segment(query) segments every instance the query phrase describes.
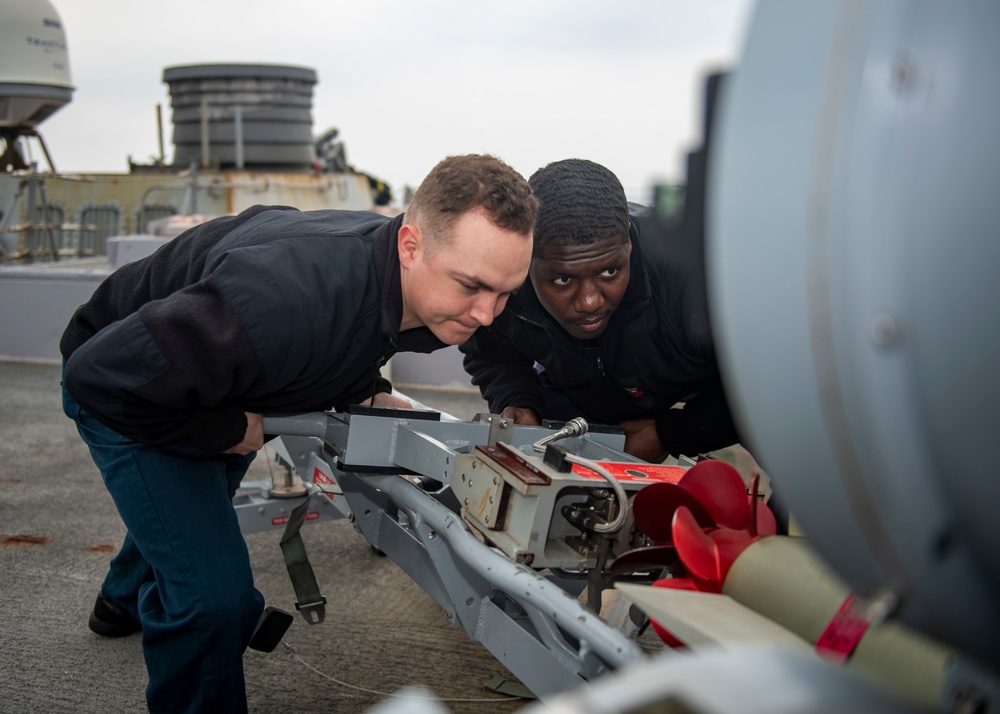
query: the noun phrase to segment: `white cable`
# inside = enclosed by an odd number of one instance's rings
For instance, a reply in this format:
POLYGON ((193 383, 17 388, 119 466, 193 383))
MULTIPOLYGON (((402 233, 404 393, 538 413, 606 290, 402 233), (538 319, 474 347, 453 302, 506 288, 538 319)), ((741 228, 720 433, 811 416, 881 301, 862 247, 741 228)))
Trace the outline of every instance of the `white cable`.
MULTIPOLYGON (((604 478, 609 484, 614 492, 618 502, 618 512, 614 520, 606 523, 595 525, 594 530, 600 533, 610 533, 618 531, 624 523, 627 509, 627 495, 618 480, 606 469, 595 462, 576 455, 567 453, 565 457, 567 461, 589 468, 604 478)), ((544 453, 546 445, 551 442, 559 439, 578 436, 587 433, 590 425, 582 418, 578 417, 570 420, 559 430, 533 443, 532 448, 537 452, 544 453)))
POLYGON ((401 694, 384 692, 350 684, 325 673, 305 661, 289 643, 281 642, 282 646, 292 653, 293 657, 305 667, 319 675, 343 687, 367 693, 387 697, 413 698, 424 699, 441 702, 491 703, 520 700, 525 697, 512 696, 485 698, 447 698, 429 697, 411 694, 401 694))
POLYGON ((606 469, 596 462, 573 454, 566 454, 566 459, 572 463, 580 465, 595 471, 608 482, 615 494, 618 504, 618 511, 614 520, 606 523, 594 525, 594 531, 601 533, 612 533, 620 530, 625 521, 627 508, 627 495, 618 480, 606 469))

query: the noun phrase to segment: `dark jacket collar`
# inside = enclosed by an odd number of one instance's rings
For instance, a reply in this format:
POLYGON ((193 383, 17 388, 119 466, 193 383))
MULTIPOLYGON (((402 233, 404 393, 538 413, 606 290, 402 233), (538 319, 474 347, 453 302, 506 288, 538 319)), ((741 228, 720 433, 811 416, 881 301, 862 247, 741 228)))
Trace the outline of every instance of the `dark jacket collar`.
POLYGON ((378 228, 373 236, 373 256, 381 304, 381 332, 393 347, 393 351, 430 352, 447 346, 426 327, 413 328, 400 333, 400 327, 403 314, 403 300, 400 276, 400 267, 398 251, 398 233, 404 219, 404 214, 400 214, 378 228))

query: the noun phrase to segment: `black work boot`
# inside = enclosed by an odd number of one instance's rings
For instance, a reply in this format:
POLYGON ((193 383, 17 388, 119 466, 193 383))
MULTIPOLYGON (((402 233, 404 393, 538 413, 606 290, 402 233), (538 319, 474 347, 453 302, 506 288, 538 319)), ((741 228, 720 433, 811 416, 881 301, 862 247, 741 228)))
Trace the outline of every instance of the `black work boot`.
POLYGON ((270 652, 274 650, 294 619, 290 613, 275 607, 268 606, 264 610, 257 624, 254 632, 248 644, 248 648, 264 652, 270 652))
POLYGON ((107 598, 102 591, 98 596, 89 619, 89 627, 93 632, 106 637, 122 637, 141 631, 141 624, 126 611, 107 598))

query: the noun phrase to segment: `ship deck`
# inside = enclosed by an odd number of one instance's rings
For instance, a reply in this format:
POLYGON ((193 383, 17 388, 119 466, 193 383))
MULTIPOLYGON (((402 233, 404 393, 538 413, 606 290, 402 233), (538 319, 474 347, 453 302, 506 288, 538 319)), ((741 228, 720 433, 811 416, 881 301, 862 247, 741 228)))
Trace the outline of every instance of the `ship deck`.
MULTIPOLYGON (((0 710, 11 712, 144 712, 146 676, 139 635, 118 639, 101 638, 87 628, 87 619, 110 560, 126 531, 74 425, 61 413, 58 366, 0 361, 0 423, 4 436, 0 446, 0 616, 3 625, 0 652, 0 710)), ((365 712, 406 686, 421 685, 429 688, 449 712, 513 712, 527 705, 525 700, 508 700, 485 687, 494 678, 513 678, 485 649, 448 622, 445 612, 389 559, 377 556, 345 519, 308 525, 303 534, 317 578, 329 602, 326 621, 311 626, 298 616, 278 649, 268 654, 248 650, 244 658, 250 712, 303 711, 365 712)), ((279 549, 280 532, 259 532, 246 537, 258 587, 272 605, 294 612, 294 595, 279 549)), ((486 407, 477 395, 453 391, 406 389, 407 394, 427 406, 467 418, 486 407)), ((258 458, 248 477, 258 479, 267 477, 267 459, 258 458)))

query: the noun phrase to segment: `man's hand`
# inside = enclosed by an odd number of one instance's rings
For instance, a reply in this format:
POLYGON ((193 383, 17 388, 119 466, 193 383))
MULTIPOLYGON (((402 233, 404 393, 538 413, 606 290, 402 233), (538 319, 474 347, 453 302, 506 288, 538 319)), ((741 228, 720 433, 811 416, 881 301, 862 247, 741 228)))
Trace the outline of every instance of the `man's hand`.
POLYGON ((373 397, 361 402, 361 405, 368 406, 403 409, 408 409, 412 408, 412 404, 405 400, 390 393, 383 392, 377 394, 373 397))
POLYGON ((261 449, 264 445, 263 422, 262 414, 246 412, 247 424, 247 428, 242 441, 226 450, 222 453, 245 455, 255 452, 261 449))
POLYGON ((668 455, 661 443, 657 434, 654 419, 634 419, 620 422, 619 426, 625 430, 626 438, 624 451, 629 454, 651 463, 661 463, 668 455))
POLYGON ((540 421, 537 415, 531 409, 515 407, 511 406, 504 409, 500 416, 504 418, 512 420, 515 424, 536 426, 540 425, 540 421))

